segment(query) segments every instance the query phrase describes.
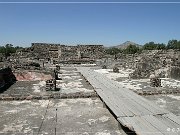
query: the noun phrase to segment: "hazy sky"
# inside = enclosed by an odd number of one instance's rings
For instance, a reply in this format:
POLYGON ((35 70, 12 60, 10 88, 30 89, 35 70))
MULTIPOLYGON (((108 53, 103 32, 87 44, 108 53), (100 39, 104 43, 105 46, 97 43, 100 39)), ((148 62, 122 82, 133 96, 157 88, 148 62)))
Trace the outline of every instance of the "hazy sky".
MULTIPOLYGON (((30 46, 32 42, 39 42, 56 43, 73 45, 80 44, 102 44, 106 46, 117 45, 126 41, 132 41, 141 44, 151 41, 162 43, 167 43, 168 40, 172 39, 176 39, 180 40, 180 0, 179 3, 156 3, 149 4, 139 3, 112 3, 106 4, 101 3, 81 3, 77 4, 73 3, 37 3, 0 3, 0 45, 5 45, 6 43, 10 43, 14 45, 25 46, 30 46)), ((31 2, 36 0, 23 0, 23 2, 31 1, 31 2)), ((14 2, 18 0, 8 0, 14 2)), ((49 1, 47 0, 37 0, 40 1, 49 1)), ((57 2, 61 0, 53 0, 57 2)), ((75 0, 67 0, 71 2, 75 0)), ((121 0, 113 0, 117 2, 121 0)), ((83 1, 85 2, 89 1, 85 0, 83 1)), ((134 2, 136 0, 130 0, 134 2)), ((94 0, 88 0, 91 1, 96 1, 94 0)), ((4 1, 0 0, 0 2, 4 1)))

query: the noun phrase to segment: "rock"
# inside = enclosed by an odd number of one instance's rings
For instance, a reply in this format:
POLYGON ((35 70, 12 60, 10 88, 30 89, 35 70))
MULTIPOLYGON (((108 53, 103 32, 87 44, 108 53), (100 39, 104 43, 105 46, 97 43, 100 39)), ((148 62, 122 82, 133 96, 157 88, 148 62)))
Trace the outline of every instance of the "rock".
POLYGON ((152 73, 149 78, 152 79, 156 78, 155 77, 154 73, 153 75, 152 73))
POLYGON ((28 97, 27 95, 26 100, 30 100, 34 97, 31 95, 29 96, 28 97))
POLYGON ((119 71, 118 67, 115 66, 113 69, 113 72, 118 73, 119 73, 119 71))
POLYGON ((161 87, 161 79, 156 76, 153 74, 151 75, 150 76, 150 86, 155 87, 161 87))
POLYGON ((107 67, 108 66, 104 65, 103 64, 102 69, 107 69, 107 67))

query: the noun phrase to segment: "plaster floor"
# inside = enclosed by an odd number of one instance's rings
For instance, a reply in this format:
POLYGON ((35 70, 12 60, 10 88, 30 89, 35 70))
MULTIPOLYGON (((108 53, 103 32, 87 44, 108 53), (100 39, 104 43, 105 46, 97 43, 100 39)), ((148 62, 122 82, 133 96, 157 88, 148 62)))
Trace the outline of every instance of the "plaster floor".
POLYGON ((68 99, 46 100, 40 100, 8 101, 0 101, 0 107, 1 105, 0 114, 0 134, 5 135, 26 135, 24 134, 33 135, 44 135, 48 134, 50 135, 54 135, 56 130, 56 135, 124 135, 126 134, 119 125, 119 124, 116 120, 107 109, 103 105, 103 104, 99 98, 79 98, 77 99, 68 99))

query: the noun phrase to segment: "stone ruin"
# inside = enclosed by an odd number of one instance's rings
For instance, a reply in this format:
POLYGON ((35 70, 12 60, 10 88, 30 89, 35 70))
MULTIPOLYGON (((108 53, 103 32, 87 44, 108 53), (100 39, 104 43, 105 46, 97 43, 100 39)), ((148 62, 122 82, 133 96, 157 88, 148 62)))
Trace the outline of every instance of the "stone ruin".
POLYGON ((39 63, 35 62, 22 62, 24 63, 20 62, 12 65, 13 69, 18 69, 31 70, 40 70, 41 68, 39 63))
POLYGON ((116 66, 114 66, 113 71, 115 73, 119 73, 119 68, 116 66))
POLYGON ((177 58, 176 56, 172 61, 173 61, 172 64, 171 68, 170 69, 170 77, 175 79, 180 80, 180 52, 177 58))
POLYGON ((46 83, 46 91, 56 91, 57 90, 56 87, 56 79, 50 79, 52 80, 47 80, 46 83))
POLYGON ((161 79, 157 77, 154 75, 150 75, 150 86, 155 87, 161 87, 161 79))
POLYGON ((63 63, 70 63, 74 64, 78 63, 94 63, 95 60, 103 57, 105 50, 103 46, 104 45, 84 45, 70 46, 58 44, 37 43, 36 43, 32 43, 32 46, 28 48, 25 48, 25 49, 18 52, 19 57, 25 57, 31 59, 41 60, 45 62, 47 62, 49 61, 55 64, 60 62, 63 63))
POLYGON ((62 78, 59 78, 58 74, 62 74, 60 72, 60 66, 58 65, 56 65, 56 67, 53 72, 52 74, 53 78, 53 79, 46 80, 46 91, 56 91, 60 90, 60 89, 56 87, 56 80, 62 80, 62 78))
POLYGON ((4 60, 2 55, 0 53, 0 65, 4 65, 6 63, 5 67, 9 66, 13 68, 14 69, 35 70, 41 70, 41 66, 43 68, 47 64, 60 64, 58 63, 67 64, 84 64, 88 63, 93 64, 97 59, 101 59, 104 55, 105 50, 103 45, 84 45, 70 46, 58 44, 37 43, 32 43, 32 46, 27 48, 19 49, 15 52, 17 53, 11 55, 8 59, 4 60), (41 65, 39 66, 34 66, 38 64, 41 65))
POLYGON ((180 51, 176 50, 155 50, 151 51, 147 51, 141 54, 140 55, 140 56, 133 58, 137 60, 134 61, 134 72, 130 74, 130 78, 137 79, 145 78, 149 78, 150 76, 150 75, 154 74, 160 78, 163 78, 168 77, 176 79, 180 79, 180 58, 180 51))
MULTIPOLYGON (((58 64, 56 63, 71 64, 94 63, 99 59, 103 59, 107 56, 104 55, 105 49, 102 45, 84 45, 70 46, 58 44, 36 43, 32 43, 32 46, 24 49, 17 50, 16 54, 9 58, 11 60, 6 63, 12 63, 11 67, 19 69, 35 70, 42 69, 32 63, 38 63, 44 67, 45 63, 51 63, 58 64)), ((130 73, 130 78, 138 79, 143 78, 148 78, 152 74, 157 74, 161 77, 169 77, 177 79, 180 79, 179 75, 180 73, 180 51, 176 50, 145 50, 140 54, 126 54, 120 53, 116 55, 117 59, 112 61, 115 63, 113 64, 109 62, 110 56, 107 57, 107 62, 101 61, 99 65, 102 67, 104 66, 113 68, 116 63, 118 68, 127 69, 127 68, 136 70, 131 74, 130 73)))
POLYGON ((153 72, 154 74, 154 70, 157 68, 158 64, 157 60, 151 59, 153 58, 148 57, 144 56, 146 57, 142 57, 138 63, 137 62, 135 66, 135 70, 134 72, 130 74, 130 78, 137 79, 145 78, 149 78, 149 77, 153 72))

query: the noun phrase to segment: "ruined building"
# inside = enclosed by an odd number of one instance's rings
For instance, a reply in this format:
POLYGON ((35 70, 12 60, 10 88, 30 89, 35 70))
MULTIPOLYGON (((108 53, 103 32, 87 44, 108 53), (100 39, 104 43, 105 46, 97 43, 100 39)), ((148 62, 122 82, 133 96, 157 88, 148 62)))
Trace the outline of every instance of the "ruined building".
POLYGON ((28 58, 32 58, 40 60, 41 59, 48 61, 57 61, 61 62, 74 61, 89 61, 97 59, 102 58, 104 54, 104 49, 103 45, 83 45, 71 46, 56 44, 38 43, 32 43, 32 45, 30 48, 26 48, 26 55, 29 54, 28 58))

